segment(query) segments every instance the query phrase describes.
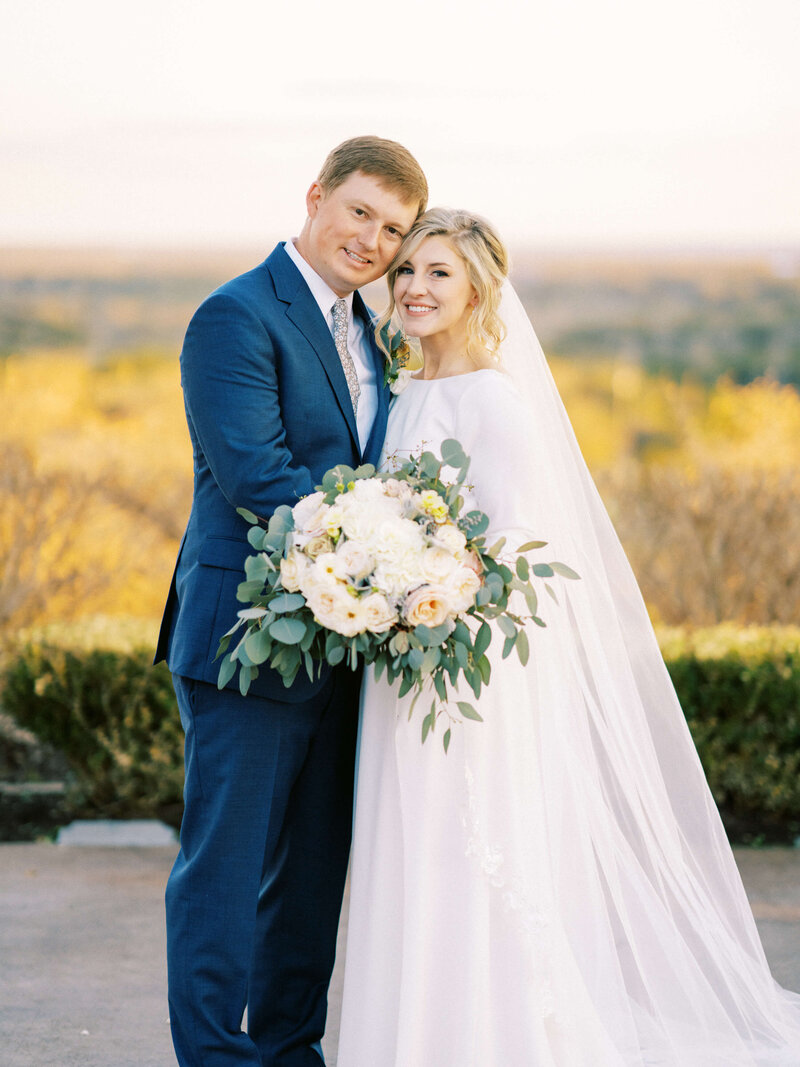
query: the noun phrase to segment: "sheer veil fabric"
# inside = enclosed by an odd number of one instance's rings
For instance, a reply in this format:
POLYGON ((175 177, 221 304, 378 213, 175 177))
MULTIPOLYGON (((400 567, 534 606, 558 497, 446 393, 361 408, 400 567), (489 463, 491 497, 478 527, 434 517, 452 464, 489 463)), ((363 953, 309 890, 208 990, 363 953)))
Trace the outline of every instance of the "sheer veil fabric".
POLYGON ((390 688, 369 678, 364 687, 340 1067, 465 1067, 796 1067, 800 1062, 800 997, 780 988, 771 976, 731 851, 628 561, 589 473, 533 329, 512 286, 505 283, 501 313, 508 333, 501 352, 504 374, 484 370, 438 385, 438 392, 411 387, 397 399, 386 442, 418 431, 431 448, 437 436, 457 436, 470 456, 475 498, 492 519, 492 536, 507 536, 511 550, 530 537, 549 541, 545 556, 569 563, 583 578, 558 584, 559 604, 541 605, 548 629, 532 633, 530 664, 494 660, 492 681, 478 705, 485 722, 460 726, 445 757, 435 736, 420 747, 419 727, 390 688))

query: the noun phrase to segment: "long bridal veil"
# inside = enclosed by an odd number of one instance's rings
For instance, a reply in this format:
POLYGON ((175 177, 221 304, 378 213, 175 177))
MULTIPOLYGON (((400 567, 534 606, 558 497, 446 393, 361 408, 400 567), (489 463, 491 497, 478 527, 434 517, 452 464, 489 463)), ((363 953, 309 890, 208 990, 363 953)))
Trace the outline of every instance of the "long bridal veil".
MULTIPOLYGON (((501 359, 526 407, 526 455, 516 469, 512 491, 523 493, 532 536, 546 538, 553 558, 568 562, 583 580, 563 584, 546 614, 548 628, 531 636, 531 662, 525 671, 513 671, 520 736, 514 754, 493 752, 492 731, 485 727, 471 757, 469 809, 465 820, 476 865, 497 888, 498 903, 529 938, 541 994, 539 1006, 545 1027, 550 1027, 558 1066, 589 1061, 571 1058, 569 1029, 581 1028, 600 1065, 668 1065, 681 1067, 796 1067, 800 1062, 800 997, 781 989, 771 977, 739 875, 683 715, 665 667, 634 576, 583 459, 535 333, 512 286, 505 283, 501 312, 507 331, 501 359)), ((488 693, 500 691, 497 669, 488 693)))

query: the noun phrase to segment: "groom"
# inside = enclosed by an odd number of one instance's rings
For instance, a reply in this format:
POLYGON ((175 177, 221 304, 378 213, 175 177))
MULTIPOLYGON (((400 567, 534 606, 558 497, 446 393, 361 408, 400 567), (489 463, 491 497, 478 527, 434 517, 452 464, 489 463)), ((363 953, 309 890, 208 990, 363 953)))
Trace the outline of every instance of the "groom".
POLYGON ((305 198, 308 216, 298 239, 279 244, 263 264, 212 292, 190 321, 181 357, 182 382, 194 460, 194 498, 164 616, 156 658, 169 660, 185 733, 185 807, 180 848, 166 892, 170 1019, 178 1062, 187 1067, 318 1067, 350 839, 353 772, 359 678, 346 668, 325 669, 312 683, 303 675, 287 690, 277 673, 263 669, 244 698, 234 682, 219 692, 215 659, 219 638, 237 619, 236 591, 249 549, 246 523, 235 510, 242 506, 263 517, 313 491, 326 470, 338 463, 377 462, 386 427, 388 397, 368 311, 356 289, 384 274, 403 237, 427 202, 427 184, 417 161, 398 143, 371 136, 349 139, 331 152, 305 198), (247 1033, 240 1027, 247 1006, 247 1033))

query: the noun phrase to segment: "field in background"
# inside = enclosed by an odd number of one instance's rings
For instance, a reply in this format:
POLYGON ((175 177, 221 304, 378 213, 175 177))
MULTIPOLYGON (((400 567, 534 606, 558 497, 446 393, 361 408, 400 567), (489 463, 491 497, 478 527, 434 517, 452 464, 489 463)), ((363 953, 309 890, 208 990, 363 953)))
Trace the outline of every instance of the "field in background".
MULTIPOLYGON (((708 624, 722 620, 763 624, 795 621, 800 615, 800 508, 800 395, 800 291, 794 259, 652 258, 584 259, 517 254, 515 280, 543 341, 578 437, 639 577, 653 618, 669 623, 708 624)), ((0 632, 9 641, 26 626, 98 615, 152 618, 160 613, 191 495, 191 462, 178 378, 177 355, 185 324, 201 297, 226 278, 260 261, 259 254, 131 254, 10 251, 0 262, 0 632)))

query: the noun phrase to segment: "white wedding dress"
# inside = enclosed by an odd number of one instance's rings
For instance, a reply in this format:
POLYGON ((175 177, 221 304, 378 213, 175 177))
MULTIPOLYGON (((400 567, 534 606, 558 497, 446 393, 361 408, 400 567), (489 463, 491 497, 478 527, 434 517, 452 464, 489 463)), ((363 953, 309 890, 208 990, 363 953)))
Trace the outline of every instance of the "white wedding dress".
POLYGON ((443 751, 441 722, 422 746, 421 721, 429 704, 421 698, 409 721, 409 700, 369 673, 363 688, 351 874, 351 891, 338 1067, 798 1067, 800 1063, 800 998, 779 988, 771 978, 738 873, 636 589, 601 563, 622 552, 603 541, 596 557, 590 517, 601 506, 587 487, 574 519, 561 472, 549 466, 549 484, 542 479, 543 452, 556 429, 532 426, 532 412, 507 375, 493 369, 443 379, 411 381, 391 409, 384 455, 439 448, 443 438, 457 438, 471 457, 469 478, 475 503, 491 518, 490 540, 505 534, 510 550, 532 537, 555 540, 536 557, 561 559, 582 573, 582 581, 559 584, 558 602, 540 606, 548 629, 530 628, 531 662, 501 661, 494 638, 492 680, 476 704, 484 721, 454 725, 448 754, 443 751), (609 583, 625 587, 614 617, 591 620, 590 597, 609 597, 609 583), (646 720, 644 705, 665 699, 669 707, 646 720), (552 521, 562 487, 567 515, 552 521), (583 520, 578 539, 563 534, 583 520))

